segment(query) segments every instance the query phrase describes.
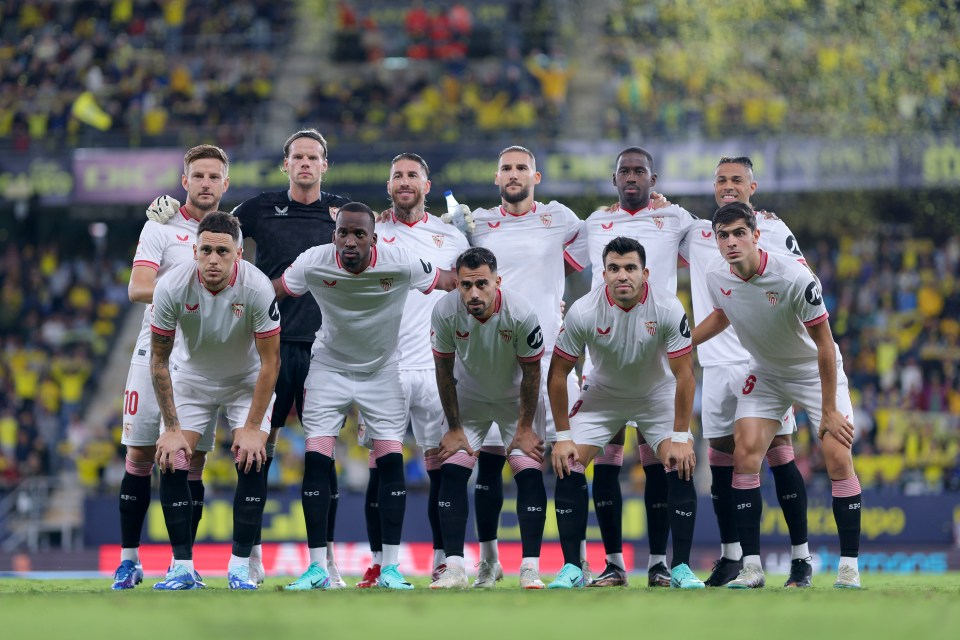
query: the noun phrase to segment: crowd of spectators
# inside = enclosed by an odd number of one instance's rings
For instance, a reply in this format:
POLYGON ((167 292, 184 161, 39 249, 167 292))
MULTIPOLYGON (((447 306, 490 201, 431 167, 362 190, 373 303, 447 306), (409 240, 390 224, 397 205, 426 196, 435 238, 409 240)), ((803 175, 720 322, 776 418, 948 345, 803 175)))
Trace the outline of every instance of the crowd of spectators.
POLYGON ((672 0, 626 0, 607 16, 605 47, 610 73, 604 118, 605 135, 610 138, 667 137, 728 137, 734 135, 806 134, 815 135, 884 135, 953 129, 960 121, 960 18, 955 3, 900 2, 896 0, 869 2, 816 2, 789 0, 744 3, 679 3, 672 0))
POLYGON ((18 151, 54 149, 63 146, 185 146, 201 138, 228 147, 243 143, 253 121, 270 99, 277 62, 270 49, 288 39, 290 4, 266 0, 6 0, 0 8, 0 146, 18 151))

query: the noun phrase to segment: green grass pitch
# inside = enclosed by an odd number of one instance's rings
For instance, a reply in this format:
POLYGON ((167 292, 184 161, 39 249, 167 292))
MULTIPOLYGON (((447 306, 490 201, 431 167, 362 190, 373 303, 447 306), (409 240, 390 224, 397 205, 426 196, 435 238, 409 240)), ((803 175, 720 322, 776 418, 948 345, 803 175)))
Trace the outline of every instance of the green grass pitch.
MULTIPOLYGON (((718 589, 683 592, 632 586, 628 589, 524 592, 516 588, 516 577, 508 577, 498 590, 487 592, 437 592, 428 590, 426 579, 415 580, 417 589, 411 592, 361 591, 354 589, 327 592, 285 593, 274 589, 284 581, 274 578, 259 592, 228 592, 225 579, 209 579, 207 591, 159 594, 150 590, 151 579, 131 592, 110 592, 108 580, 0 580, 0 627, 4 639, 48 637, 83 638, 266 638, 280 640, 299 638, 483 638, 489 640, 559 638, 634 640, 645 637, 813 639, 856 638, 921 640, 960 637, 960 572, 934 576, 864 574, 865 589, 858 591, 832 589, 832 576, 815 575, 813 590, 789 591, 779 588, 786 576, 769 576, 767 589, 747 592, 718 589)), ((643 576, 632 576, 639 585, 643 576)))

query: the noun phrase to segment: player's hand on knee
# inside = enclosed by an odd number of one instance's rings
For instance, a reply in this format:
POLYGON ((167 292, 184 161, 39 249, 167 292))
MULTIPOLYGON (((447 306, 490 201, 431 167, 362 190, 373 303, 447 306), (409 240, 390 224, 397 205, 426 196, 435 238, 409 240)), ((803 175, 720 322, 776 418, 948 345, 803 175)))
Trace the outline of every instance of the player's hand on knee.
POLYGON ((192 455, 192 451, 186 439, 180 429, 175 431, 163 431, 157 441, 156 448, 155 462, 162 472, 173 471, 177 452, 183 450, 188 460, 192 455))
POLYGON ((161 224, 165 224, 176 215, 181 206, 179 201, 167 195, 162 195, 157 198, 150 204, 146 210, 146 217, 152 221, 161 224))
POLYGON ((667 458, 668 467, 676 466, 679 476, 683 480, 691 480, 696 466, 696 455, 693 448, 692 439, 684 443, 674 442, 670 442, 669 452, 667 458))
POLYGON ((844 416, 835 410, 830 412, 824 411, 818 431, 819 438, 823 440, 828 433, 848 449, 852 447, 854 440, 854 425, 844 416))
POLYGON ((512 450, 519 450, 539 463, 542 463, 545 450, 545 445, 543 440, 531 429, 518 429, 511 443, 506 452, 509 457, 512 450))
POLYGON ((580 461, 578 450, 576 444, 570 440, 559 440, 553 445, 552 454, 552 465, 558 477, 561 478, 571 474, 570 468, 580 461))
POLYGON ((472 456, 476 455, 462 429, 448 431, 442 436, 439 447, 439 457, 441 461, 445 461, 461 450, 472 456))
POLYGON ((265 451, 264 440, 259 429, 254 429, 243 428, 234 430, 234 440, 231 449, 240 468, 247 474, 255 465, 255 470, 259 472, 266 457, 265 451))

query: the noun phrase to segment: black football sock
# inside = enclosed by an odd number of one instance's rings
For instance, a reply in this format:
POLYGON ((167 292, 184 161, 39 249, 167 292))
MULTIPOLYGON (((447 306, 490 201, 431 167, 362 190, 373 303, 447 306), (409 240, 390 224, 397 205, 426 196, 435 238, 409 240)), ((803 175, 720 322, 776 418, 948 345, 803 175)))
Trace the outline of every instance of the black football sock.
POLYGON ((731 544, 739 542, 739 535, 737 527, 736 515, 733 503, 732 486, 733 466, 722 466, 710 465, 712 477, 711 494, 713 507, 716 517, 720 534, 720 540, 722 544, 731 544))
POLYGON ((406 500, 406 493, 403 463, 403 457, 401 453, 389 453, 377 458, 376 462, 380 473, 378 500, 381 524, 382 539, 383 545, 397 545, 401 543, 402 530, 406 500))
POLYGON ((803 478, 794 460, 790 461, 784 464, 770 467, 774 478, 778 501, 788 527, 791 545, 797 546, 808 542, 807 501, 807 494, 803 478))
POLYGON ((584 514, 588 508, 588 495, 585 475, 581 473, 571 473, 565 477, 557 479, 555 487, 555 508, 559 535, 565 564, 572 564, 579 567, 581 562, 580 545, 586 534, 584 514))
MULTIPOLYGON (((441 550, 445 548, 440 520, 439 511, 440 490, 442 483, 442 468, 428 470, 429 486, 427 513, 432 535, 433 548, 441 550)), ((464 509, 469 509, 467 504, 464 509)))
POLYGON ((621 466, 609 464, 598 464, 594 462, 593 497, 595 512, 606 555, 622 553, 622 492, 619 477, 621 466))
POLYGON ((120 526, 121 532, 121 547, 126 548, 136 548, 140 546, 143 526, 151 499, 151 475, 141 476, 125 472, 121 481, 119 496, 120 526))
POLYGON ((759 474, 744 474, 734 473, 732 494, 741 546, 744 556, 760 556, 760 527, 762 515, 762 501, 759 478, 759 474))
POLYGON ((676 470, 667 474, 669 490, 668 497, 670 520, 670 528, 672 532, 673 546, 673 552, 671 568, 683 564, 689 564, 696 518, 697 504, 696 491, 692 480, 682 480, 676 470))
POLYGON ((381 524, 378 501, 379 489, 379 470, 375 467, 369 469, 369 478, 365 495, 364 510, 367 533, 371 551, 375 553, 382 551, 382 541, 381 524))
POLYGON ((248 558, 255 543, 260 525, 266 497, 265 484, 263 477, 265 470, 256 471, 255 464, 248 473, 243 472, 237 463, 237 485, 234 498, 233 521, 233 539, 232 554, 241 558, 248 558))
POLYGON ((189 484, 187 479, 188 471, 184 469, 164 472, 160 474, 160 497, 165 523, 173 552, 174 560, 192 560, 192 500, 189 484))
POLYGON ((464 557, 464 544, 469 507, 467 485, 473 469, 454 464, 443 464, 439 471, 442 475, 438 495, 438 513, 442 530, 444 549, 445 555, 464 557))
POLYGON ((539 468, 535 469, 529 468, 521 471, 514 476, 517 487, 517 515, 520 531, 522 550, 522 557, 527 558, 540 557, 546 517, 547 498, 543 478, 543 473, 539 468))
POLYGON ((315 548, 326 547, 326 537, 328 529, 328 518, 331 493, 329 484, 330 478, 330 467, 333 463, 332 458, 314 451, 307 451, 305 455, 304 473, 302 485, 302 502, 307 531, 308 548, 315 548))
POLYGON ((497 539, 501 511, 503 504, 503 487, 502 472, 507 457, 481 451, 478 456, 477 473, 474 498, 475 502, 475 515, 479 542, 485 542, 497 539))
POLYGON ((655 555, 665 556, 667 551, 667 543, 670 531, 670 521, 668 505, 668 485, 665 468, 659 461, 643 467, 646 475, 646 482, 644 496, 648 528, 648 539, 650 554, 655 555))
POLYGON ((338 479, 335 461, 332 461, 330 467, 330 490, 331 494, 328 514, 327 535, 327 541, 332 543, 335 539, 335 530, 336 518, 339 501, 339 492, 338 479))
POLYGON ((858 478, 854 476, 845 480, 833 481, 832 491, 833 495, 832 504, 840 542, 840 553, 841 557, 857 558, 859 552, 861 529, 862 495, 858 478))

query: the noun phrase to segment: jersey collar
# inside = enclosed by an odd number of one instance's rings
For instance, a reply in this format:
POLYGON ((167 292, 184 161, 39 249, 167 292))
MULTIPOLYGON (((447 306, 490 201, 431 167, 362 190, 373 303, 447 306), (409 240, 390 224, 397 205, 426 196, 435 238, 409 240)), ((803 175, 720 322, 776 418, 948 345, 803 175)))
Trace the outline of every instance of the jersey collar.
MULTIPOLYGON (((371 248, 371 259, 367 269, 371 269, 376 266, 378 254, 376 245, 374 244, 371 248)), ((336 264, 338 268, 347 273, 353 275, 359 275, 354 273, 347 270, 343 267, 339 258, 339 254, 334 246, 334 255, 336 264)))
POLYGON ((420 223, 426 223, 428 219, 429 215, 425 210, 423 216, 423 217, 411 223, 401 220, 397 217, 395 213, 391 210, 392 221, 397 224, 403 224, 411 228, 420 223))
MULTIPOLYGON (((495 316, 500 312, 502 305, 502 299, 501 290, 497 289, 494 305, 494 310, 490 317, 484 320, 480 320, 471 315, 478 323, 485 324, 489 320, 495 316)), ((470 315, 468 311, 468 315, 470 315)))
POLYGON ((501 204, 500 208, 500 212, 502 216, 522 217, 530 213, 535 213, 537 208, 537 204, 538 203, 534 202, 531 209, 526 212, 518 214, 513 214, 505 210, 501 204))
POLYGON ((631 211, 620 206, 619 201, 615 206, 613 210, 617 211, 621 211, 629 215, 634 216, 638 213, 649 210, 649 206, 634 210, 631 211))
POLYGON ((747 282, 754 277, 763 275, 765 271, 768 261, 768 253, 759 248, 760 256, 760 263, 757 272, 749 278, 745 279, 743 278, 733 270, 732 265, 729 267, 730 273, 742 281, 747 282))
POLYGON ((612 297, 609 291, 609 285, 605 285, 604 293, 608 304, 612 307, 617 307, 624 312, 628 312, 638 305, 644 305, 647 299, 649 291, 649 282, 644 282, 641 295, 637 303, 628 308, 624 308, 619 306, 612 297))
POLYGON ((199 266, 197 269, 197 275, 199 283, 212 295, 215 296, 224 291, 228 288, 233 286, 237 280, 239 268, 239 260, 234 266, 230 280, 224 288, 217 291, 209 290, 203 281, 200 273, 199 266))

